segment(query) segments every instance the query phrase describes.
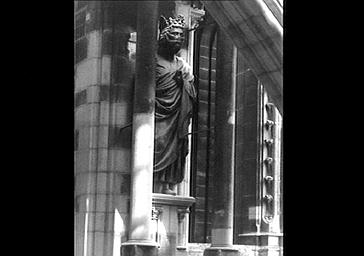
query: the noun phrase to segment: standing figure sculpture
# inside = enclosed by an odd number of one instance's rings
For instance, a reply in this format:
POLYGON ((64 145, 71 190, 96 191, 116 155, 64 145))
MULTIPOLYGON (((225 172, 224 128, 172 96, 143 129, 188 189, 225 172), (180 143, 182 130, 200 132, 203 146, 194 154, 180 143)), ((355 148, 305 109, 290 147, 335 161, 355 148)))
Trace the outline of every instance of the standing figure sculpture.
POLYGON ((179 15, 175 18, 166 19, 161 15, 159 27, 160 31, 158 45, 158 51, 156 57, 156 84, 155 107, 155 132, 154 155, 154 176, 155 192, 160 192, 167 194, 175 195, 175 185, 181 182, 184 178, 184 169, 186 156, 188 152, 188 128, 192 114, 192 109, 193 103, 196 98, 196 93, 193 84, 194 79, 191 68, 184 60, 176 55, 181 49, 184 39, 183 30, 185 26, 183 15, 179 15))

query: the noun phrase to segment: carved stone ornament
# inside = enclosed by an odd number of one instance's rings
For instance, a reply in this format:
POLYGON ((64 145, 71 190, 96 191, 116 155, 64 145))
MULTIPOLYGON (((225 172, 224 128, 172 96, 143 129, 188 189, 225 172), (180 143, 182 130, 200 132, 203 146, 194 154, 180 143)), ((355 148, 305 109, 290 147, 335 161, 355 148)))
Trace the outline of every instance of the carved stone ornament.
POLYGON ((178 214, 178 222, 182 222, 185 219, 186 215, 186 214, 190 213, 189 209, 187 208, 178 208, 177 212, 178 214))
POLYGON ((152 207, 152 220, 159 220, 160 215, 163 211, 163 209, 159 207, 152 207))

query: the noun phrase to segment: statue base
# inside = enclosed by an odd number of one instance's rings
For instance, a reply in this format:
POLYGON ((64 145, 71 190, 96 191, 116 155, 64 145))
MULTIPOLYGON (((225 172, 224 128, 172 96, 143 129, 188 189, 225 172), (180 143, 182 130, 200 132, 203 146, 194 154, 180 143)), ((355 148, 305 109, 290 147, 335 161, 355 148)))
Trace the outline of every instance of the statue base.
POLYGON ((162 194, 173 195, 177 195, 177 184, 166 183, 162 183, 160 182, 154 181, 153 188, 153 193, 162 194))
POLYGON ((240 256, 239 250, 231 247, 209 247, 211 248, 206 248, 203 254, 203 256, 240 256))
POLYGON ((121 245, 121 255, 124 256, 158 256, 157 245, 155 242, 146 241, 148 242, 136 241, 127 241, 121 245))
POLYGON ((177 256, 186 255, 188 228, 186 220, 189 213, 189 207, 196 201, 195 198, 186 196, 176 196, 165 194, 161 194, 153 193, 153 215, 152 215, 154 230, 154 239, 159 245, 158 252, 158 256, 177 256))

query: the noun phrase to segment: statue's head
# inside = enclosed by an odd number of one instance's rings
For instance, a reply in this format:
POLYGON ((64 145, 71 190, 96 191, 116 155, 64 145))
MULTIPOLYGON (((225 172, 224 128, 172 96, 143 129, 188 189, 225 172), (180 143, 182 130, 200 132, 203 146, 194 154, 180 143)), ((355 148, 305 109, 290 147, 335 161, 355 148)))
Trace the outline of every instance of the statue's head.
POLYGON ((170 16, 168 20, 163 16, 161 16, 159 22, 159 28, 160 32, 159 37, 159 44, 161 47, 165 47, 167 48, 175 54, 180 50, 184 41, 184 32, 185 24, 183 15, 179 15, 175 18, 171 18, 170 16))

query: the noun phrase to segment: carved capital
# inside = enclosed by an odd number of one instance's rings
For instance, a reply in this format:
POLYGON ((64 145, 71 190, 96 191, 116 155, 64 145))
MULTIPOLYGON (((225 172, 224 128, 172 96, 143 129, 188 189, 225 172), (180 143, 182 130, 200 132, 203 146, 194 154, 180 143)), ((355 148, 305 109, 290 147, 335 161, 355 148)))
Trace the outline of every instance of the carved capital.
POLYGON ((178 208, 177 211, 178 218, 178 222, 182 222, 185 218, 186 214, 189 214, 190 213, 189 208, 178 208))
POLYGON ((159 220, 160 215, 163 211, 164 210, 160 207, 152 207, 152 220, 159 220))
POLYGON ((191 16, 190 29, 188 30, 194 30, 198 28, 203 22, 204 21, 203 16, 205 15, 205 11, 201 9, 197 8, 192 8, 191 11, 191 16))

